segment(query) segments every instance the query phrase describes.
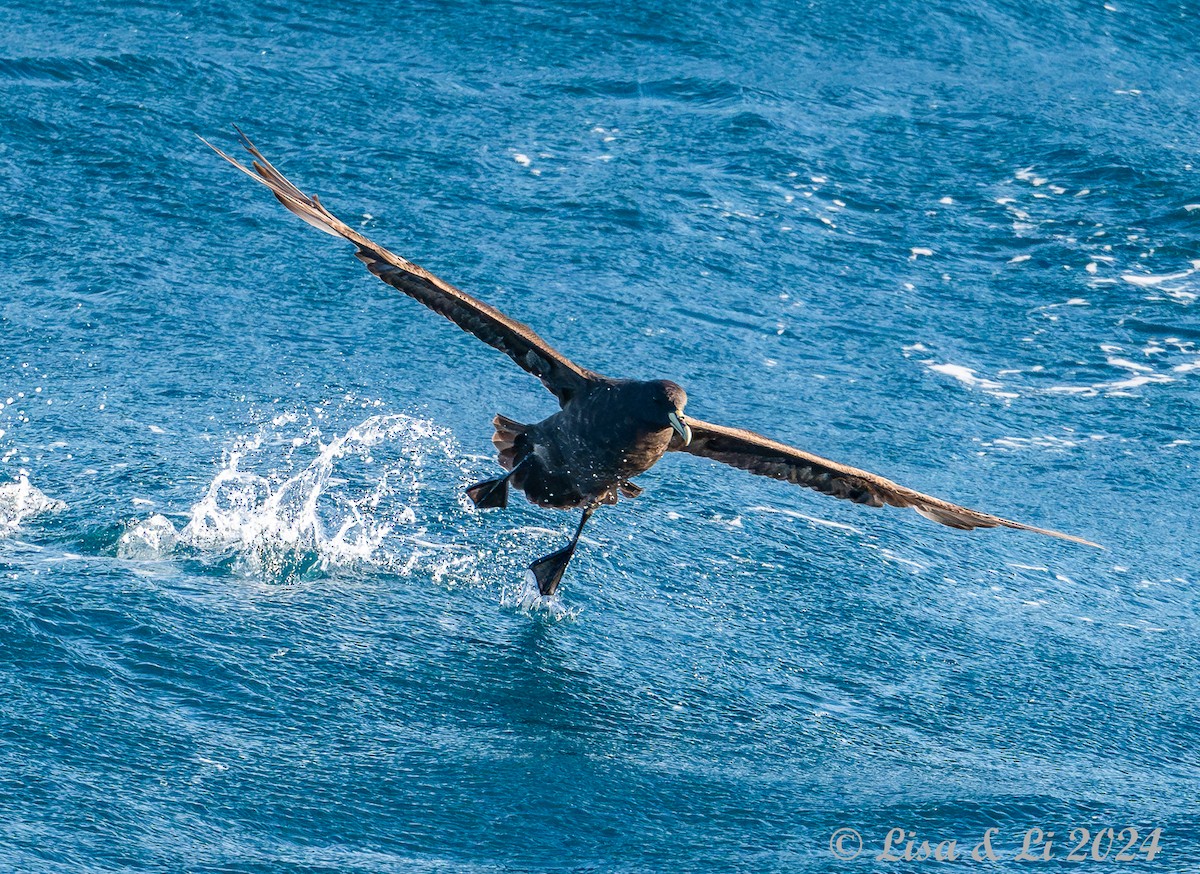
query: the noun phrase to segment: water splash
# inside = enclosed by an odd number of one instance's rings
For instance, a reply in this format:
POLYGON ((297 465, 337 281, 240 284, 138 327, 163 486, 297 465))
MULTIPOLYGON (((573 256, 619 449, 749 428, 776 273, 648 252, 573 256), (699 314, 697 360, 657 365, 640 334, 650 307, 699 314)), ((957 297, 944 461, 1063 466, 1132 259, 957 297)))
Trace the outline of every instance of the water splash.
POLYGON ((155 514, 144 520, 130 524, 118 540, 117 554, 120 559, 149 561, 162 560, 170 556, 178 541, 178 533, 173 523, 162 514, 155 514))
POLYGON ((461 500, 461 484, 469 477, 449 431, 407 415, 374 415, 325 442, 316 423, 301 424, 298 416, 290 414, 277 418, 256 435, 236 440, 202 499, 191 509, 188 522, 178 534, 179 543, 207 555, 218 554, 236 570, 277 584, 320 576, 334 569, 369 564, 407 574, 424 565, 435 578, 470 564, 472 557, 456 537, 446 544, 431 536, 418 512, 423 492, 431 485, 432 519, 440 522, 445 514, 467 516, 461 500), (454 482, 435 483, 448 477, 454 482))
POLYGON ((274 418, 253 435, 237 438, 225 452, 220 468, 180 528, 161 513, 127 523, 115 549, 119 558, 134 561, 161 561, 179 557, 195 558, 273 586, 291 584, 363 567, 426 580, 442 586, 501 584, 500 605, 541 614, 554 621, 575 616, 558 598, 543 598, 532 583, 517 582, 528 559, 566 536, 564 531, 531 524, 516 506, 505 519, 478 513, 465 496, 465 485, 483 477, 479 466, 493 463, 489 457, 464 455, 451 432, 428 421, 404 415, 374 415, 347 429, 329 422, 342 416, 337 410, 322 410, 309 417, 289 413, 274 418))
POLYGON ((535 614, 542 614, 551 622, 577 619, 581 612, 580 607, 567 607, 559 595, 543 596, 532 573, 528 571, 517 582, 506 585, 502 590, 500 602, 503 607, 535 614))
POLYGON ((28 479, 28 475, 22 472, 15 481, 0 485, 0 537, 15 531, 23 520, 40 513, 61 511, 67 506, 64 502, 50 498, 34 486, 28 479))

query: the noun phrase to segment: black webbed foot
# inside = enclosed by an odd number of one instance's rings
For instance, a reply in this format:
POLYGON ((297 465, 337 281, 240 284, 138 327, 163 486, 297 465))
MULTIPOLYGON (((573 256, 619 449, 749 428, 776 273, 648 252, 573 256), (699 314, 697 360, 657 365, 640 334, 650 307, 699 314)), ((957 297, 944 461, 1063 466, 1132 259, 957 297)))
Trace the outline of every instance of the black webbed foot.
POLYGON ((494 508, 506 508, 508 501, 508 485, 509 475, 500 478, 482 481, 468 488, 467 494, 477 508, 481 509, 494 508))
POLYGON ((566 547, 536 560, 530 565, 529 570, 538 585, 541 595, 546 596, 553 595, 559 586, 566 568, 572 557, 585 524, 600 504, 592 503, 584 511, 573 537, 566 547))
POLYGON ((549 596, 554 594, 561 582, 564 573, 572 557, 577 544, 573 541, 564 548, 536 560, 528 567, 538 586, 541 596, 549 596))

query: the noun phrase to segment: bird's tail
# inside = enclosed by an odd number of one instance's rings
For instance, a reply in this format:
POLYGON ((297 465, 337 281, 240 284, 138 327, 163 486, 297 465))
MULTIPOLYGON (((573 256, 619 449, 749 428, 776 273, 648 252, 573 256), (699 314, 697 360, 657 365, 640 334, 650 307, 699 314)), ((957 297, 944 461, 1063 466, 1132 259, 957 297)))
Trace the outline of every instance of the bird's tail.
POLYGON ((502 467, 507 470, 512 470, 516 464, 522 459, 526 450, 524 436, 529 426, 507 418, 497 413, 493 421, 495 432, 491 441, 498 451, 499 461, 502 467))

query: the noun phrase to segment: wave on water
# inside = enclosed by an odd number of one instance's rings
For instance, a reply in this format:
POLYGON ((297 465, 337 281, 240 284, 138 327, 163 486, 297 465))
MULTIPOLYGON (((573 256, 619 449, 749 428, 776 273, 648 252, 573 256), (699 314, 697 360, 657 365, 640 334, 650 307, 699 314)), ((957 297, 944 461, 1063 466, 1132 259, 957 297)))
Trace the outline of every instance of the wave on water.
POLYGON ((62 511, 67 505, 63 502, 49 497, 32 485, 26 473, 21 473, 16 480, 8 483, 0 484, 0 536, 8 535, 15 531, 23 520, 40 513, 62 511))

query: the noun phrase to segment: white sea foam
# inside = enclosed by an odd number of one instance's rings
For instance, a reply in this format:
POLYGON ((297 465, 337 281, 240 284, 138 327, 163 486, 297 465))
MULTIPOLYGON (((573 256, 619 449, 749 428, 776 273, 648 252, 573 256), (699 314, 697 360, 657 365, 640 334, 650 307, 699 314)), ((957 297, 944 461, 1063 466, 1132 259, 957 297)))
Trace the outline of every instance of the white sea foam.
POLYGON ((1016 178, 1030 183, 1037 188, 1047 184, 1048 180, 1035 174, 1032 166, 1018 170, 1015 174, 1016 178))
POLYGON ((1119 346, 1105 344, 1101 346, 1101 350, 1106 353, 1106 364, 1127 371, 1126 378, 1103 381, 1084 386, 1053 386, 1045 390, 1052 393, 1094 395, 1099 393, 1127 396, 1131 390, 1148 385, 1165 384, 1175 382, 1176 378, 1157 370, 1148 363, 1139 363, 1118 355, 1123 349, 1119 346))
POLYGON ((916 570, 925 570, 926 566, 918 562, 901 556, 889 549, 880 547, 879 551, 881 555, 890 560, 913 568, 916 570))
MULTIPOLYGON (((1039 385, 1035 387, 1009 384, 978 375, 976 370, 963 365, 937 362, 931 358, 920 359, 922 364, 932 372, 952 377, 967 386, 1003 399, 1012 399, 1037 393, 1094 396, 1102 394, 1131 397, 1133 390, 1152 385, 1170 384, 1200 369, 1200 358, 1195 357, 1199 350, 1194 343, 1169 336, 1158 343, 1152 343, 1139 350, 1145 359, 1138 361, 1122 347, 1116 344, 1102 344, 1098 347, 1105 356, 1105 364, 1125 372, 1121 377, 1082 384, 1039 385), (1179 362, 1180 354, 1188 357, 1179 362)), ((906 356, 928 350, 920 343, 903 347, 906 356)), ((1019 377, 1023 370, 1008 368, 997 372, 997 376, 1019 377)), ((1044 366, 1038 365, 1028 368, 1031 373, 1044 373, 1044 366)), ((1066 305, 1083 303, 1082 299, 1067 300, 1066 305)), ((1055 304, 1042 308, 1048 309, 1061 305, 1055 304)))
POLYGON ((160 560, 169 556, 177 544, 178 534, 173 523, 162 514, 154 514, 145 520, 131 524, 121 536, 117 545, 117 554, 119 558, 130 560, 160 560))
POLYGON ((1014 451, 1026 451, 1031 449, 1046 450, 1061 450, 1073 448, 1079 446, 1078 441, 1051 435, 1045 436, 1023 437, 1014 437, 1008 436, 989 441, 983 441, 982 445, 986 447, 1014 451))
POLYGON ((950 376, 969 386, 995 389, 1002 388, 1001 384, 993 381, 978 377, 975 370, 961 365, 947 363, 945 364, 929 364, 929 370, 950 376))
POLYGON ((0 485, 0 536, 11 533, 16 530, 23 520, 41 513, 59 511, 65 509, 67 505, 61 501, 50 498, 31 484, 26 473, 21 473, 16 480, 0 485))
POLYGON ((1150 287, 1159 285, 1165 282, 1173 281, 1185 278, 1191 275, 1193 271, 1184 271, 1179 273, 1155 275, 1151 274, 1124 274, 1120 277, 1126 282, 1141 287, 1150 287))
POLYGON ((1154 368, 1150 366, 1134 362, 1127 359, 1110 356, 1106 362, 1112 366, 1145 373, 1152 373, 1154 368))
POLYGON ((861 529, 847 524, 831 521, 811 516, 789 509, 764 506, 753 506, 748 509, 752 512, 758 512, 781 515, 791 518, 805 521, 811 524, 838 529, 860 534, 862 533, 861 529))
MULTIPOLYGON (((1186 279, 1200 270, 1200 259, 1190 261, 1190 269, 1168 274, 1140 274, 1126 273, 1121 275, 1121 280, 1139 287, 1155 287, 1170 282, 1186 279)), ((1176 294, 1181 290, 1176 289, 1176 294)), ((1190 296, 1194 298, 1195 294, 1190 296)))
POLYGON ((1002 383, 976 375, 976 370, 964 366, 950 363, 936 364, 931 359, 924 362, 928 369, 933 372, 949 376, 970 387, 978 389, 999 398, 1010 399, 1020 397, 1017 393, 1007 389, 1002 383))

